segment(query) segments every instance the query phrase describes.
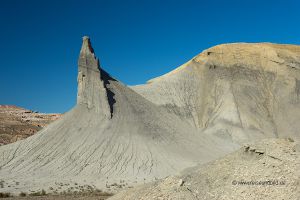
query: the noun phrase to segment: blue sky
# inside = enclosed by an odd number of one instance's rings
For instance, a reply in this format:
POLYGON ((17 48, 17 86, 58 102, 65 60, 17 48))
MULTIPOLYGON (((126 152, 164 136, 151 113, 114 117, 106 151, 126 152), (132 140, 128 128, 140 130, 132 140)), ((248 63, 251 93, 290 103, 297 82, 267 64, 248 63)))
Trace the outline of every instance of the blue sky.
POLYGON ((77 88, 77 60, 83 35, 90 35, 96 53, 100 60, 102 67, 114 77, 128 85, 141 84, 152 78, 163 74, 184 63, 205 49, 220 43, 243 42, 267 42, 300 44, 300 14, 300 1, 296 0, 202 0, 195 1, 189 0, 100 0, 96 1, 56 0, 36 0, 18 1, 14 0, 6 1, 2 0, 0 6, 1 43, 0 48, 1 74, 0 91, 0 104, 6 104, 15 105, 43 112, 66 112, 75 105, 77 88))

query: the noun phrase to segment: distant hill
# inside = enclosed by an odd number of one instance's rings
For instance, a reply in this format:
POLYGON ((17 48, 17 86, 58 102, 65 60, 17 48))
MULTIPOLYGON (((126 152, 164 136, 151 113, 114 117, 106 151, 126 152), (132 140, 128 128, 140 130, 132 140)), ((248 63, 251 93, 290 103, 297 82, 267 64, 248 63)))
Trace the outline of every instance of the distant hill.
POLYGON ((4 145, 24 139, 32 135, 60 117, 62 114, 47 114, 29 110, 15 106, 11 105, 0 105, 0 145, 4 145))

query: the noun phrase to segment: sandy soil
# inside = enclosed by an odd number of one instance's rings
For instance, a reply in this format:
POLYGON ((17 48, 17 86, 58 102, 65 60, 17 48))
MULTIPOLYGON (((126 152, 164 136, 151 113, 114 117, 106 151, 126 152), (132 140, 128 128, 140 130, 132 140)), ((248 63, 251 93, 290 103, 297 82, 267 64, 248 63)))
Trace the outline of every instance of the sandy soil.
POLYGON ((65 195, 57 196, 52 196, 49 195, 45 196, 37 196, 19 197, 14 197, 4 198, 4 200, 105 200, 109 197, 107 196, 98 196, 93 195, 89 196, 63 196, 65 195))

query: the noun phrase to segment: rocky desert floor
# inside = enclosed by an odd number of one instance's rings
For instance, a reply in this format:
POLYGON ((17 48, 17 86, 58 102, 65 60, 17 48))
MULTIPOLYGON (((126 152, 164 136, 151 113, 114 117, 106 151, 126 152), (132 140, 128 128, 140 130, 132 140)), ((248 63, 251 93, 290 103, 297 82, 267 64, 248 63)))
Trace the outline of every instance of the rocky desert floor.
POLYGON ((18 197, 13 197, 5 198, 5 200, 72 200, 70 199, 79 200, 105 200, 109 198, 109 196, 90 195, 80 196, 82 195, 57 195, 55 196, 51 195, 48 195, 44 196, 36 196, 18 197))
POLYGON ((103 191, 98 190, 87 192, 89 191, 83 192, 64 192, 55 194, 51 193, 52 194, 48 193, 48 195, 43 189, 43 191, 32 193, 26 193, 22 192, 18 195, 14 194, 13 196, 11 193, 0 193, 0 199, 13 200, 64 200, 69 200, 73 199, 78 200, 103 200, 107 199, 112 196, 113 196, 113 193, 101 192, 103 191))

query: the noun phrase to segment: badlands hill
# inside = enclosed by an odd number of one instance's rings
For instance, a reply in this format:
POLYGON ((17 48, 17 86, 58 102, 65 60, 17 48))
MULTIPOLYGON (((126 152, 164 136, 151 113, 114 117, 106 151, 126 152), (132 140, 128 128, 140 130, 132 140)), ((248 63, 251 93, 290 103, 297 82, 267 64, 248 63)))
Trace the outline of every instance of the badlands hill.
POLYGON ((32 135, 50 123, 58 119, 62 115, 58 114, 49 114, 41 113, 14 106, 4 105, 0 105, 0 146, 20 140, 24 139, 32 135))
POLYGON ((300 47, 289 45, 261 44, 232 44, 216 46, 203 52, 175 70, 165 75, 149 81, 147 84, 129 87, 116 80, 101 68, 88 37, 84 37, 78 63, 78 86, 77 105, 59 119, 29 138, 0 148, 0 178, 4 184, 0 190, 15 193, 32 190, 63 191, 68 189, 79 190, 81 185, 86 185, 112 191, 151 181, 177 172, 200 163, 207 163, 236 150, 245 142, 277 137, 289 137, 299 139, 298 131, 300 126, 297 122, 300 118, 299 96, 300 92, 300 47), (16 181, 18 186, 10 188, 16 181))
POLYGON ((167 108, 170 112, 175 114, 205 135, 214 135, 225 140, 241 143, 251 140, 255 140, 267 137, 300 137, 299 131, 300 107, 300 46, 271 44, 267 43, 250 44, 244 43, 237 43, 235 44, 225 44, 216 46, 204 51, 188 62, 171 72, 167 74, 149 81, 148 84, 133 87, 134 90, 150 101, 159 106, 167 108))

